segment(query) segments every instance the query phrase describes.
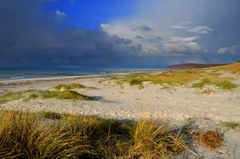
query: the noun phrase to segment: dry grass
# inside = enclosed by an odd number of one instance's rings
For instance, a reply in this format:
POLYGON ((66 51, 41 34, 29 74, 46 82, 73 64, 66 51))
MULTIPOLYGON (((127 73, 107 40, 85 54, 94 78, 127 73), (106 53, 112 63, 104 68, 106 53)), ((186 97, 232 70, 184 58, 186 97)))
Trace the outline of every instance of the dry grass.
POLYGON ((204 94, 208 96, 212 95, 213 94, 213 90, 208 88, 206 89, 205 89, 201 92, 204 94))
POLYGON ((236 62, 238 63, 235 63, 227 65, 215 67, 213 67, 217 70, 221 70, 233 73, 234 74, 240 74, 240 62, 236 62))
POLYGON ((42 122, 40 119, 30 113, 26 112, 14 112, 11 111, 7 112, 3 112, 0 117, 0 154, 1 158, 64 158, 75 158, 80 157, 87 153, 91 154, 90 146, 87 142, 87 135, 83 132, 84 128, 76 130, 70 123, 65 122, 58 126, 53 125, 42 122))
POLYGON ((214 74, 216 73, 208 72, 203 72, 205 71, 200 69, 198 70, 186 70, 169 72, 165 72, 158 74, 133 74, 125 76, 119 77, 115 77, 111 79, 115 81, 119 84, 128 83, 130 84, 128 85, 140 85, 144 82, 149 82, 155 84, 160 84, 179 85, 186 85, 194 81, 201 79, 203 79, 199 85, 199 86, 196 87, 202 87, 206 84, 211 82, 209 81, 210 79, 212 82, 219 83, 229 80, 231 80, 230 78, 216 77, 218 76, 214 74), (208 81, 205 81, 206 78, 208 81))
POLYGON ((234 64, 233 64, 222 66, 208 68, 200 69, 193 69, 183 70, 171 71, 159 73, 140 73, 132 74, 124 76, 115 76, 110 79, 116 81, 118 85, 119 84, 127 83, 130 85, 142 85, 143 82, 149 82, 154 84, 158 84, 181 85, 187 85, 195 81, 203 80, 198 83, 194 83, 193 87, 199 88, 203 88, 205 84, 212 84, 224 90, 229 90, 233 89, 237 87, 238 86, 230 81, 234 78, 230 77, 224 77, 220 76, 222 75, 221 71, 227 71, 233 73, 240 73, 240 63, 236 63, 234 64), (208 81, 205 80, 207 79, 208 81))
POLYGON ((149 73, 150 74, 145 73, 141 74, 133 74, 125 76, 119 77, 110 78, 115 81, 119 84, 125 83, 129 83, 131 85, 138 85, 145 81, 145 82, 149 82, 155 84, 163 84, 180 85, 184 85, 192 81, 199 79, 201 76, 201 71, 187 70, 182 70, 184 71, 179 71, 165 72, 157 74, 153 74, 149 73))
POLYGON ((188 149, 187 141, 185 139, 185 134, 183 133, 179 133, 175 132, 170 128, 165 126, 161 126, 157 125, 150 121, 145 119, 144 119, 140 121, 134 126, 134 127, 132 135, 131 146, 130 146, 128 151, 127 158, 165 158, 170 155, 173 154, 178 154, 188 149))
MULTIPOLYGON (((122 121, 110 119, 104 119, 93 117, 81 117, 69 115, 61 115, 57 113, 49 112, 34 113, 10 111, 2 111, 0 115, 0 156, 3 158, 72 158, 87 159, 108 158, 131 159, 137 159, 146 158, 150 159, 161 158, 168 158, 172 156, 179 155, 186 151, 191 151, 189 147, 188 137, 190 128, 169 127, 169 125, 156 123, 147 119, 144 119, 137 122, 133 121, 122 121)), ((219 147, 215 142, 216 135, 209 132, 199 133, 199 141, 212 147, 219 147)))
POLYGON ((54 120, 58 120, 62 119, 63 115, 59 113, 47 111, 40 111, 39 113, 38 111, 36 115, 40 117, 42 117, 48 119, 54 120))
POLYGON ((199 132, 198 135, 198 140, 200 144, 214 150, 215 149, 216 149, 222 146, 223 144, 223 137, 218 131, 214 131, 210 130, 212 131, 207 131, 199 132))

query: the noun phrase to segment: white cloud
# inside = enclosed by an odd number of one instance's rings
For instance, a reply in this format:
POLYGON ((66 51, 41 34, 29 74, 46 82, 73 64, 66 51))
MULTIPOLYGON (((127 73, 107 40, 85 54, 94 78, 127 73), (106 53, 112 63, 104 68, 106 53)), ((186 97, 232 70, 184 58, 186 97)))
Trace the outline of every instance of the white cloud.
POLYGON ((195 27, 190 28, 186 31, 199 34, 206 34, 213 31, 213 29, 207 26, 197 26, 195 27))
POLYGON ((196 33, 196 34, 200 34, 204 35, 202 34, 207 34, 213 31, 214 30, 210 27, 205 25, 195 26, 188 26, 180 24, 175 25, 171 26, 172 29, 183 30, 187 32, 196 33))
POLYGON ((197 52, 201 50, 201 48, 197 41, 196 42, 197 38, 198 37, 171 37, 169 41, 163 45, 165 46, 163 47, 166 52, 170 52, 185 53, 191 52, 193 53, 197 52))
POLYGON ((184 6, 181 1, 169 0, 160 1, 158 0, 150 0, 141 2, 139 5, 136 13, 132 16, 119 19, 101 25, 102 30, 111 35, 116 35, 122 38, 126 38, 131 40, 133 45, 141 45, 142 50, 144 53, 167 54, 169 55, 178 53, 185 54, 200 52, 202 53, 206 52, 207 49, 202 46, 201 41, 204 36, 213 31, 213 29, 204 22, 202 22, 206 24, 203 25, 199 22, 194 21, 193 19, 196 14, 196 10, 192 8, 189 4, 190 0, 184 1, 184 6))
POLYGON ((66 15, 66 13, 59 10, 56 10, 56 15, 57 15, 61 17, 65 17, 66 15))
POLYGON ((104 31, 113 36, 116 35, 122 38, 126 38, 131 40, 133 46, 135 45, 139 45, 139 43, 142 47, 142 51, 145 53, 170 54, 175 54, 182 53, 180 54, 191 53, 195 53, 202 50, 198 41, 198 37, 196 36, 169 36, 163 37, 161 33, 159 32, 152 26, 142 24, 142 25, 139 24, 135 26, 133 24, 113 23, 111 24, 102 24, 101 26, 104 31), (140 28, 138 29, 132 29, 134 28, 140 28), (147 29, 142 29, 145 28, 147 29))
POLYGON ((161 45, 161 36, 153 31, 152 29, 153 28, 146 25, 139 25, 129 24, 117 23, 114 23, 110 24, 102 24, 101 27, 104 31, 113 36, 116 35, 122 38, 130 39, 132 41, 132 45, 139 45, 139 43, 142 47, 142 51, 146 53, 146 52, 151 53, 159 52, 161 45))
POLYGON ((228 47, 220 48, 218 51, 219 54, 240 54, 240 45, 233 45, 235 46, 228 47))

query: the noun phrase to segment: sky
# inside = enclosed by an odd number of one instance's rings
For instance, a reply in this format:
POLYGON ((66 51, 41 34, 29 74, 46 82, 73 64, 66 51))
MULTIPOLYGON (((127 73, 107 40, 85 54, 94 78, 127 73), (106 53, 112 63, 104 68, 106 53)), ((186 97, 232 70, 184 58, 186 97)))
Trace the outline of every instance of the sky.
POLYGON ((129 67, 164 67, 172 64, 189 63, 230 63, 240 60, 240 0, 234 0, 136 0, 26 0, 0 0, 0 68, 13 67, 22 68, 26 67, 33 68, 67 68, 90 67, 122 68, 129 67))

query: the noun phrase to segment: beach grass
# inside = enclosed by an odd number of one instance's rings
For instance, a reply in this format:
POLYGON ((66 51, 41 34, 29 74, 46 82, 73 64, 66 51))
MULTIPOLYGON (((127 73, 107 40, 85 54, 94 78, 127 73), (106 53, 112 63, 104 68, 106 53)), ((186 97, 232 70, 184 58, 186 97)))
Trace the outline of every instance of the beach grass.
POLYGON ((60 84, 53 87, 57 90, 68 90, 75 89, 86 88, 86 86, 78 83, 74 83, 70 84, 60 84))
MULTIPOLYGON (((158 123, 146 118, 136 121, 109 119, 104 119, 96 117, 84 117, 64 114, 62 115, 52 112, 42 112, 32 113, 25 111, 6 111, 0 111, 0 155, 4 158, 77 158, 81 159, 114 158, 130 159, 134 158, 138 159, 143 158, 168 158, 171 156, 180 155, 186 152, 194 153, 190 148, 189 143, 187 139, 191 133, 189 133, 190 128, 177 127, 158 123)), ((208 136, 201 134, 199 141, 209 144, 208 136)), ((213 147, 222 146, 219 144, 215 144, 213 147)), ((213 134, 209 133, 208 134, 211 138, 213 134)))
POLYGON ((69 90, 61 91, 53 91, 47 90, 45 91, 40 91, 36 92, 36 96, 37 94, 38 96, 43 98, 44 99, 52 98, 61 99, 70 99, 85 100, 97 100, 93 97, 88 96, 84 95, 83 95, 77 92, 69 90))
POLYGON ((220 88, 227 90, 229 89, 229 90, 237 87, 237 85, 230 81, 233 79, 226 77, 220 77, 218 73, 212 72, 207 72, 202 69, 197 69, 195 70, 186 70, 167 72, 158 73, 152 74, 153 73, 146 74, 148 73, 140 74, 134 74, 123 76, 115 77, 110 79, 115 81, 119 84, 127 83, 132 86, 133 85, 142 85, 143 82, 149 82, 155 84, 159 84, 164 85, 162 84, 175 85, 187 85, 191 83, 195 83, 191 86, 197 88, 202 88, 206 85, 211 84, 213 84, 220 88), (200 80, 200 82, 194 82, 197 81, 200 80))
POLYGON ((13 92, 7 93, 1 96, 0 97, 0 104, 6 103, 11 101, 23 99, 23 101, 27 101, 38 98, 46 99, 50 99, 53 98, 63 100, 63 99, 82 100, 88 100, 92 101, 99 100, 96 98, 81 94, 75 91, 69 90, 60 91, 54 90, 27 90, 25 91, 13 92))
POLYGON ((6 95, 0 96, 0 104, 2 104, 13 100, 17 100, 22 98, 23 96, 22 92, 18 92, 12 93, 13 92, 9 93, 4 94, 6 95))
POLYGON ((143 83, 141 82, 149 82, 155 84, 167 84, 174 85, 178 84, 183 85, 188 83, 201 77, 201 73, 199 71, 195 71, 186 70, 182 71, 174 71, 170 72, 154 73, 150 73, 134 74, 118 77, 110 78, 120 84, 123 83, 128 83, 131 85, 139 85, 143 83))
POLYGON ((18 112, 9 111, 1 113, 0 120, 0 154, 1 158, 76 158, 82 156, 87 153, 92 153, 89 145, 87 142, 87 137, 84 132, 84 128, 79 129, 75 130, 71 124, 66 122, 61 124, 58 126, 53 125, 42 122, 39 118, 31 113, 27 112, 18 112))
POLYGON ((230 81, 221 79, 213 78, 205 78, 200 81, 196 83, 192 84, 193 89, 194 88, 198 88, 202 89, 203 88, 207 85, 213 85, 223 90, 230 90, 234 89, 238 87, 238 85, 230 81))
POLYGON ((175 85, 188 85, 192 83, 194 83, 192 86, 196 88, 203 88, 205 85, 210 84, 214 85, 224 90, 229 90, 239 87, 231 81, 235 78, 231 77, 224 77, 222 76, 224 71, 236 74, 240 73, 240 62, 232 64, 227 65, 208 68, 204 68, 188 69, 184 70, 166 71, 159 73, 139 73, 131 74, 123 76, 114 76, 109 79, 112 80, 121 85, 125 83, 127 83, 132 86, 133 85, 142 85, 144 81, 145 82, 148 82, 154 84, 159 84, 164 85, 162 84, 175 85), (200 81, 199 80, 201 81, 197 83, 196 81, 200 81))
POLYGON ((224 90, 230 90, 234 89, 238 87, 238 85, 230 81, 225 81, 216 85, 218 86, 218 87, 224 90))
POLYGON ((215 70, 220 70, 229 72, 235 74, 240 74, 240 62, 236 62, 236 63, 226 65, 214 67, 215 70))
POLYGON ((235 129, 239 127, 240 125, 240 123, 236 122, 223 122, 221 125, 228 128, 233 129, 235 129))
POLYGON ((36 113, 36 116, 42 117, 48 119, 54 120, 58 120, 62 119, 63 115, 59 113, 48 111, 40 111, 36 113))

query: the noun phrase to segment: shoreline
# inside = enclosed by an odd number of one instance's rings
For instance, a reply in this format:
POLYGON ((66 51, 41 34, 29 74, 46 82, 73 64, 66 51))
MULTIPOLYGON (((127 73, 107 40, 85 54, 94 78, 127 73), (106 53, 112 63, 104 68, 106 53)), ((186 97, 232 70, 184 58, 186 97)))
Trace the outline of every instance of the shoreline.
POLYGON ((91 78, 101 78, 115 76, 119 76, 131 74, 142 73, 157 73, 164 72, 164 70, 157 70, 155 71, 141 71, 127 72, 129 71, 123 72, 110 73, 102 74, 91 74, 85 75, 67 76, 63 76, 45 77, 40 77, 28 78, 12 79, 0 80, 0 86, 5 84, 16 83, 33 82, 38 82, 51 81, 68 80, 82 79, 91 78))
MULTIPOLYGON (((60 73, 60 75, 54 74, 47 74, 43 76, 40 73, 38 76, 37 72, 35 76, 32 76, 24 75, 27 72, 22 72, 23 75, 16 76, 11 76, 10 73, 7 77, 6 74, 4 71, 2 73, 0 68, 0 75, 3 73, 3 74, 2 78, 1 75, 0 78, 0 83, 6 82, 17 81, 29 80, 48 79, 57 79, 61 78, 62 79, 66 78, 87 77, 91 78, 93 76, 99 77, 103 77, 115 75, 121 75, 139 73, 150 73, 166 71, 169 70, 166 68, 156 68, 152 69, 118 69, 108 70, 97 72, 78 72, 74 73, 68 72, 71 74, 65 73, 60 73)), ((12 74, 14 75, 14 73, 12 74)))

